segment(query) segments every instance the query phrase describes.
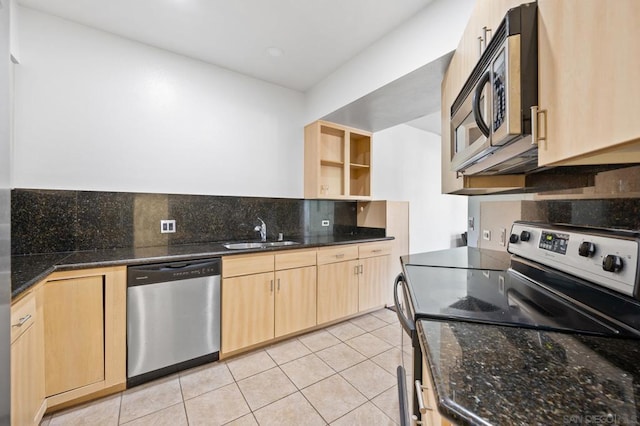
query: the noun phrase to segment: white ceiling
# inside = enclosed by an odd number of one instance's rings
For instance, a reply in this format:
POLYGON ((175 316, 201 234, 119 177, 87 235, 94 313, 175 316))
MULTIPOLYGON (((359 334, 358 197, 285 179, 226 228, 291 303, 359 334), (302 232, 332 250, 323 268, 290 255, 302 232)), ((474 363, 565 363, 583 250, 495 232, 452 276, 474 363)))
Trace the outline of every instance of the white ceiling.
POLYGON ((364 49, 416 14, 433 0, 194 0, 18 0, 22 5, 141 42, 198 59, 295 90, 306 91, 364 49), (266 50, 271 47, 279 48, 284 53, 279 57, 271 56, 266 50))

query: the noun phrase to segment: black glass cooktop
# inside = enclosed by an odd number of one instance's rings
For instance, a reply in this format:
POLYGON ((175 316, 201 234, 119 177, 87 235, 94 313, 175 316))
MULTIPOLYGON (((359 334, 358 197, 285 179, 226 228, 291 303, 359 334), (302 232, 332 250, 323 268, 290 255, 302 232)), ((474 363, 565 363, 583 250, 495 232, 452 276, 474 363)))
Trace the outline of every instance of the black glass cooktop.
POLYGON ((404 264, 414 319, 426 318, 446 320, 459 320, 500 325, 508 325, 556 331, 574 332, 605 336, 639 337, 640 333, 620 325, 615 321, 584 308, 535 283, 516 271, 510 270, 486 270, 404 264))
POLYGON ((432 266, 452 268, 494 270, 505 270, 509 268, 511 255, 506 252, 468 247, 460 247, 451 249, 408 255, 402 257, 402 263, 405 265, 428 266, 432 266))

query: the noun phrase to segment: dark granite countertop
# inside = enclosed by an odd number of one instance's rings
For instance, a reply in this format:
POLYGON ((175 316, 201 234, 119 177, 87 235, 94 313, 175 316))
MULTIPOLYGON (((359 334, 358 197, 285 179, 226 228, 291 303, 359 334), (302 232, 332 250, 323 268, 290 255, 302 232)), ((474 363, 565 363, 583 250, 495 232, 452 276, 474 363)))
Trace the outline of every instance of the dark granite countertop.
POLYGON ((11 261, 12 287, 12 298, 14 298, 41 280, 54 271, 123 265, 128 265, 223 256, 238 254, 309 248, 345 244, 392 240, 393 237, 323 236, 293 239, 301 244, 260 249, 232 250, 224 248, 221 242, 138 248, 125 248, 58 253, 12 256, 11 261))
POLYGON ((417 325, 421 346, 429 361, 439 412, 459 424, 532 425, 573 424, 637 424, 640 419, 640 340, 632 340, 533 330, 520 328, 459 322, 420 320, 417 325))

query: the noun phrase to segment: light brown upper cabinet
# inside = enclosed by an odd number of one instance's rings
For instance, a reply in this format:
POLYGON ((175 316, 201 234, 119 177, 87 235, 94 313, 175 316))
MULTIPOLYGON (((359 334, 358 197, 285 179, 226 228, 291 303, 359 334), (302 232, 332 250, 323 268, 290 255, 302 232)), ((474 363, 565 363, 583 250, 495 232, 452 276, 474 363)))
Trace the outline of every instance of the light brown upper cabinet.
POLYGON ((371 199, 371 133, 364 131, 324 121, 317 121, 305 127, 304 193, 305 198, 342 199, 371 199))
POLYGON ((538 0, 539 63, 539 111, 537 119, 539 130, 539 165, 602 164, 640 162, 640 124, 638 109, 640 105, 640 15, 640 2, 636 0, 617 0, 611 3, 599 0, 538 0))

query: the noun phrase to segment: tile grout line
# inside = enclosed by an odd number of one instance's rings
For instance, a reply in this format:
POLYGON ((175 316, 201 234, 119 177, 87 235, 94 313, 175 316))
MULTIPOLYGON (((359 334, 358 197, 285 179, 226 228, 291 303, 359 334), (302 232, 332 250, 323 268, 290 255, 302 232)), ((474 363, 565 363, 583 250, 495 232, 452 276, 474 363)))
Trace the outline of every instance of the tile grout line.
MULTIPOLYGON (((370 313, 368 315, 384 324, 371 330, 367 330, 349 320, 330 326, 333 327, 346 326, 354 327, 362 333, 344 340, 327 328, 323 328, 307 334, 317 333, 322 337, 318 340, 322 343, 322 338, 328 340, 327 336, 322 336, 324 331, 335 340, 325 347, 315 350, 299 339, 305 335, 291 338, 270 347, 275 348, 280 344, 284 344, 296 342, 301 347, 295 349, 304 349, 309 352, 301 355, 294 350, 292 359, 287 359, 287 352, 284 351, 286 362, 279 364, 274 356, 268 351, 269 347, 261 348, 252 353, 247 353, 246 356, 257 355, 263 350, 274 365, 264 370, 239 379, 234 374, 226 360, 220 362, 227 371, 232 381, 226 385, 220 386, 189 398, 189 400, 220 389, 233 383, 239 391, 249 412, 231 420, 232 423, 250 413, 255 422, 259 424, 255 413, 297 393, 301 395, 323 422, 330 424, 322 415, 303 391, 318 383, 336 376, 343 380, 358 394, 364 398, 365 402, 361 403, 333 421, 337 421, 353 412, 369 402, 378 410, 382 412, 386 418, 397 424, 391 414, 386 412, 390 407, 383 408, 374 403, 374 399, 389 391, 397 385, 392 385, 374 395, 370 398, 363 394, 357 386, 352 383, 343 375, 346 371, 369 361, 386 373, 392 375, 385 367, 373 359, 392 351, 399 351, 402 358, 409 353, 404 351, 404 332, 398 345, 374 334, 372 334, 389 326, 399 327, 398 321, 389 322, 370 313), (250 405, 239 383, 263 373, 273 370, 275 367, 293 386, 294 391, 254 410, 250 405), (327 367, 331 374, 303 387, 299 387, 285 371, 283 366, 300 360, 311 355, 315 356, 317 360, 327 367), (364 359, 340 370, 327 363, 318 353, 336 347, 342 344, 364 359), (370 356, 352 346, 347 342, 367 335, 376 339, 388 346, 385 350, 370 356)), ((186 406, 185 391, 181 373, 175 375, 180 389, 180 401, 128 421, 132 422, 150 416, 181 403, 183 412, 188 425, 190 421, 186 406)), ((121 422, 123 411, 123 402, 126 391, 120 391, 117 397, 118 401, 117 424, 121 422)), ((48 419, 50 424, 59 413, 52 413, 48 419)), ((239 374, 243 369, 238 369, 239 374)), ((393 335, 390 330, 389 336, 393 335)), ((392 361, 391 357, 386 360, 392 361)))

